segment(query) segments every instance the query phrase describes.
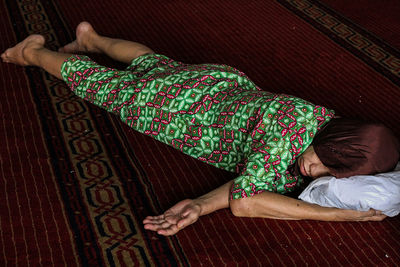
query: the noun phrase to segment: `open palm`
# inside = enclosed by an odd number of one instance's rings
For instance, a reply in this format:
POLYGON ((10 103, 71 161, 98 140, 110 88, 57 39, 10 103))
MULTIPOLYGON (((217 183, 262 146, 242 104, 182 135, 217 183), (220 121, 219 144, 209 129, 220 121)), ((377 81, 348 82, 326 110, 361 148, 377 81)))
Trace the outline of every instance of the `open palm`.
POLYGON ((155 231, 159 234, 167 236, 175 234, 182 229, 192 224, 197 221, 200 215, 201 211, 200 205, 195 202, 195 200, 187 199, 179 202, 169 209, 163 214, 158 216, 149 216, 145 218, 143 222, 145 229, 155 231))

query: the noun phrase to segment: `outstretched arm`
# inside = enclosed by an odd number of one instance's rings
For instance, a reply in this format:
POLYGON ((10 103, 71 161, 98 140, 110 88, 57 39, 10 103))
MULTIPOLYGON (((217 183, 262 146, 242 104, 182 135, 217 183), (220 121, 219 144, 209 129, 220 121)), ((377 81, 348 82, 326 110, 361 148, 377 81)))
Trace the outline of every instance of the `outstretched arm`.
POLYGON ((145 229, 155 231, 159 234, 168 236, 175 234, 182 229, 196 222, 200 216, 205 215, 217 210, 230 207, 233 214, 240 217, 256 217, 291 220, 300 220, 305 219, 327 221, 380 221, 387 217, 380 212, 375 210, 363 211, 359 211, 325 207, 309 203, 272 192, 266 192, 250 197, 229 201, 230 197, 230 192, 233 182, 231 181, 205 195, 193 200, 189 199, 183 200, 172 207, 163 214, 158 216, 149 216, 143 221, 145 229))

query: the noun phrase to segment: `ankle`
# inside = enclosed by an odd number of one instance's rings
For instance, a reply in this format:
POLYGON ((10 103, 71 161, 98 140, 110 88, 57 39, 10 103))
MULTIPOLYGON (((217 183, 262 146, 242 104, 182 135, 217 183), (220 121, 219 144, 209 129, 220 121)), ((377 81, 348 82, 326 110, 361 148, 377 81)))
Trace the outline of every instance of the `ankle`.
POLYGON ((40 49, 43 49, 43 47, 40 48, 36 47, 28 46, 24 48, 23 47, 22 54, 23 58, 27 65, 38 66, 39 66, 39 57, 38 53, 40 49))
POLYGON ((91 33, 88 37, 86 47, 89 52, 99 52, 102 50, 100 46, 99 45, 104 37, 101 36, 96 33, 91 33))

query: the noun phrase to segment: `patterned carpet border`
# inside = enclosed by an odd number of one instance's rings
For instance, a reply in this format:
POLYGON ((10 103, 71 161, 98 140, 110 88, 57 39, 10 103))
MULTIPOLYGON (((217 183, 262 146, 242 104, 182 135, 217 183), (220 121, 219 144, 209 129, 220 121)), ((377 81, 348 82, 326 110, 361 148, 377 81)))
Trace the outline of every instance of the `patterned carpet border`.
POLYGON ((301 18, 335 42, 347 50, 393 82, 400 86, 400 52, 371 33, 341 16, 336 12, 323 5, 320 1, 294 0, 277 0, 277 2, 301 18))

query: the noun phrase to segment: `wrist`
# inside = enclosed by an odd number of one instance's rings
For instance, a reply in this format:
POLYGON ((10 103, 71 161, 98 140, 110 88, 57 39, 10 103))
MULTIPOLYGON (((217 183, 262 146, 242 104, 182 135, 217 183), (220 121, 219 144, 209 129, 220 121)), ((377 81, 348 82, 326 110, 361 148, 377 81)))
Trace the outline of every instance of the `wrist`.
POLYGON ((200 215, 205 215, 220 209, 227 208, 229 207, 229 201, 230 189, 233 182, 234 181, 231 181, 214 190, 204 195, 193 200, 193 204, 198 206, 200 209, 200 215))
POLYGON ((193 200, 193 205, 198 207, 200 211, 200 216, 206 215, 214 211, 210 206, 210 202, 209 199, 208 199, 203 196, 198 198, 197 198, 193 200))

